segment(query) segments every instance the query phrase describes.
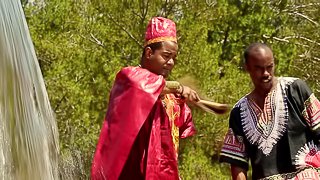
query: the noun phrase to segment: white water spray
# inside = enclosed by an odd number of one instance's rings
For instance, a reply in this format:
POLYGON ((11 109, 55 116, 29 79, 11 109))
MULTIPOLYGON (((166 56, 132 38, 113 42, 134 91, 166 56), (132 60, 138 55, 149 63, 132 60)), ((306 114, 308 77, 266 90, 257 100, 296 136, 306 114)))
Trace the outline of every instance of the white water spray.
POLYGON ((0 0, 0 179, 5 180, 47 180, 58 179, 58 134, 56 122, 49 101, 43 78, 35 53, 34 48, 27 25, 23 10, 19 0, 0 0))

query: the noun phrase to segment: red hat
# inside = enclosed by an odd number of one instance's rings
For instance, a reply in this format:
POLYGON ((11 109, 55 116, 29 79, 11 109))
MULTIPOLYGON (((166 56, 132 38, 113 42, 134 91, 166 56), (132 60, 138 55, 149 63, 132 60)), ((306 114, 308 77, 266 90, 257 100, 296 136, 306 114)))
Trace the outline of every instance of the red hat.
POLYGON ((172 41, 177 42, 176 33, 176 26, 174 22, 172 20, 161 17, 153 17, 148 23, 145 35, 145 41, 144 46, 146 46, 153 43, 165 41, 172 41))

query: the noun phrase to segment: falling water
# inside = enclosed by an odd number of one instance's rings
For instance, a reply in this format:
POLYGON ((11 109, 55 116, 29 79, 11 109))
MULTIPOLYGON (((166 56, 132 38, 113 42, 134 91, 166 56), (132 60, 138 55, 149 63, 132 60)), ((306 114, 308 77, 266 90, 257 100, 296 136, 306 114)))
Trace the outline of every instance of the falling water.
POLYGON ((0 179, 7 180, 47 180, 58 179, 58 137, 57 128, 53 112, 50 105, 43 78, 35 53, 20 0, 0 0, 0 179))

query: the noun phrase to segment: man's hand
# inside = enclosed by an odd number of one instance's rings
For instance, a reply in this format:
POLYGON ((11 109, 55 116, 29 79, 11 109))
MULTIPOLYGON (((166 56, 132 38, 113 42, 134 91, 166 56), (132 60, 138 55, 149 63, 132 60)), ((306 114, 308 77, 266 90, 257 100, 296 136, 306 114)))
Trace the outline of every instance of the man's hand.
POLYGON ((187 86, 185 86, 181 85, 180 89, 178 91, 179 94, 188 101, 195 102, 199 101, 200 99, 200 98, 196 91, 195 91, 187 86))
POLYGON ((187 86, 181 85, 179 82, 175 81, 166 81, 166 85, 163 90, 161 94, 163 95, 166 94, 173 93, 178 94, 187 101, 194 102, 196 102, 200 100, 199 96, 196 91, 187 86))

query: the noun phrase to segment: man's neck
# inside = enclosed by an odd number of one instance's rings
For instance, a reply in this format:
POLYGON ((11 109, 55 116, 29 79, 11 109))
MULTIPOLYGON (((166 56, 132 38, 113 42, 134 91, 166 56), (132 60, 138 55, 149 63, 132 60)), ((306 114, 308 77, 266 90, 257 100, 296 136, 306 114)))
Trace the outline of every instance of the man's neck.
POLYGON ((254 89, 252 93, 252 95, 255 99, 260 98, 264 98, 268 96, 268 94, 271 90, 271 89, 267 91, 263 91, 255 89, 254 89))
POLYGON ((268 95, 276 86, 278 81, 276 77, 274 77, 273 80, 272 87, 270 89, 263 91, 256 89, 256 88, 250 93, 249 98, 252 99, 263 111, 264 107, 265 99, 268 95))

